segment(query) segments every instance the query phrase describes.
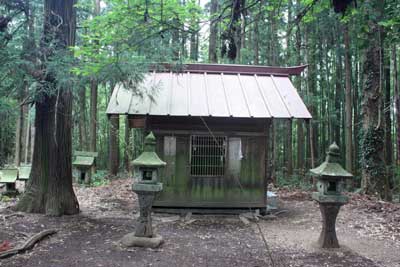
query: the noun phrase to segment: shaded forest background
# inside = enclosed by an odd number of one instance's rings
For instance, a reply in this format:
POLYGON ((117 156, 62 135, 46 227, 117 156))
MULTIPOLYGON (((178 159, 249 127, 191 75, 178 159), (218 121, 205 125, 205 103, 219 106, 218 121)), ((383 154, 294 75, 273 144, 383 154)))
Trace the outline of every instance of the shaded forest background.
MULTIPOLYGON (((44 19, 43 10, 50 1, 28 0, 0 0, 0 147, 0 165, 28 163, 32 161, 35 109, 33 104, 42 102, 44 96, 58 98, 61 88, 69 87, 72 94, 72 150, 98 151, 97 169, 107 169, 112 174, 129 169, 129 163, 140 151, 142 132, 129 130, 125 117, 108 119, 105 110, 114 85, 121 82, 140 93, 138 85, 150 63, 157 62, 173 62, 178 66, 183 63, 193 62, 290 66, 308 64, 308 69, 300 76, 292 79, 313 117, 312 121, 292 120, 274 122, 271 144, 273 157, 269 164, 272 180, 280 185, 310 186, 312 182, 306 172, 323 161, 327 147, 334 141, 340 146, 342 153, 342 164, 357 177, 348 189, 362 188, 364 192, 380 194, 384 199, 390 199, 392 194, 400 192, 400 102, 398 77, 400 24, 400 4, 397 0, 376 1, 284 0, 105 0, 88 0, 72 1, 76 8, 73 18, 77 22, 75 44, 61 53, 57 44, 46 39, 51 33, 43 31, 44 19), (50 73, 57 86, 49 86, 45 81, 50 73)), ((56 17, 50 27, 61 27, 63 20, 56 17)))

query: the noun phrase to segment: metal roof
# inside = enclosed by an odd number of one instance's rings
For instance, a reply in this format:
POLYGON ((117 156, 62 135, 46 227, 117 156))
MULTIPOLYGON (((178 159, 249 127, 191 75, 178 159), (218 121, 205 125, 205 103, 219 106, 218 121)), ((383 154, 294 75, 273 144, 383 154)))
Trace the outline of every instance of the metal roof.
POLYGON ((148 74, 136 90, 124 88, 122 84, 116 85, 107 109, 107 114, 159 115, 172 116, 202 116, 256 118, 311 118, 310 114, 290 80, 287 73, 276 73, 281 76, 265 73, 264 75, 254 74, 234 72, 230 68, 229 72, 219 71, 207 71, 203 70, 177 73, 171 72, 153 72, 148 74), (138 90, 141 94, 135 93, 138 90))

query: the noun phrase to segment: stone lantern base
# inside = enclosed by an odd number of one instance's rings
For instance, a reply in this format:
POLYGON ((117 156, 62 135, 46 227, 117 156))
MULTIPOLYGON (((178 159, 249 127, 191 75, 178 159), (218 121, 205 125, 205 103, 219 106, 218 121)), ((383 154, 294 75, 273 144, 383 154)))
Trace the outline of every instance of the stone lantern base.
POLYGON ((130 233, 126 235, 120 240, 120 244, 125 247, 139 247, 152 248, 156 248, 160 246, 163 242, 163 238, 161 236, 157 235, 153 237, 141 237, 135 236, 135 233, 130 233))
POLYGON ((138 196, 140 212, 140 215, 136 223, 135 232, 127 234, 122 238, 120 242, 122 246, 129 247, 135 246, 138 247, 142 247, 155 248, 159 246, 164 242, 161 236, 155 234, 153 231, 151 215, 152 205, 154 201, 156 194, 162 190, 162 183, 148 184, 134 183, 132 189, 138 196))
POLYGON ((339 210, 342 204, 340 203, 319 203, 323 223, 322 224, 322 230, 319 238, 318 243, 321 248, 340 248, 338 241, 335 228, 336 220, 339 210))

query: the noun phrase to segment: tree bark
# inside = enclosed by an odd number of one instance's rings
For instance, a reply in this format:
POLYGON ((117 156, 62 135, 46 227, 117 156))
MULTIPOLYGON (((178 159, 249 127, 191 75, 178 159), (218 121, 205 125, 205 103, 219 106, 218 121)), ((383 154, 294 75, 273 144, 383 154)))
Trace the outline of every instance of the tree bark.
MULTIPOLYGON (((330 128, 331 134, 329 135, 333 137, 334 138, 329 138, 329 142, 335 141, 338 145, 340 145, 341 137, 341 131, 340 133, 341 125, 341 116, 342 112, 340 112, 341 110, 341 96, 343 88, 342 77, 342 56, 339 47, 336 50, 336 73, 335 77, 336 81, 335 88, 334 109, 333 113, 335 118, 331 124, 331 130, 330 128)), ((322 147, 326 148, 328 144, 324 143, 322 147)), ((328 141, 325 138, 324 142, 328 141)), ((328 78, 326 82, 329 82, 328 78)))
POLYGON ((381 54, 383 58, 383 78, 382 85, 385 89, 384 96, 384 103, 383 107, 385 120, 385 159, 387 170, 386 191, 389 191, 392 183, 393 171, 393 153, 392 132, 391 109, 391 88, 390 77, 391 79, 390 70, 390 55, 389 50, 385 51, 384 45, 382 40, 382 50, 381 54))
POLYGON ((21 162, 22 152, 23 129, 24 121, 24 110, 22 105, 19 105, 19 110, 16 125, 15 145, 15 160, 14 162, 15 166, 19 166, 21 162))
POLYGON ((31 153, 32 147, 32 136, 31 138, 33 131, 32 133, 31 125, 30 112, 30 108, 27 104, 26 109, 27 107, 27 117, 25 121, 26 121, 26 126, 25 141, 24 146, 25 144, 24 153, 25 153, 24 158, 24 163, 27 164, 32 159, 29 159, 29 157, 32 158, 32 151, 31 153))
POLYGON ((396 155, 397 161, 397 165, 400 165, 400 96, 399 85, 398 74, 397 57, 397 53, 396 49, 397 49, 396 45, 394 44, 392 48, 393 68, 393 73, 394 91, 395 97, 396 117, 396 123, 397 129, 396 134, 397 152, 396 150, 397 157, 396 155))
POLYGON ((293 173, 293 156, 292 137, 292 119, 289 119, 287 122, 287 129, 288 127, 287 136, 287 141, 286 158, 286 162, 287 172, 288 176, 291 176, 293 173))
POLYGON ((130 164, 131 148, 131 128, 129 127, 129 123, 128 116, 125 116, 125 138, 124 136, 125 141, 124 160, 124 165, 125 169, 129 174, 130 170, 130 164))
POLYGON ((259 56, 260 58, 259 51, 259 15, 257 15, 257 17, 254 23, 254 32, 253 36, 254 48, 254 65, 259 65, 259 56))
POLYGON ((210 26, 209 47, 209 52, 208 56, 210 64, 211 63, 217 63, 217 52, 216 48, 217 46, 217 38, 218 30, 217 25, 218 27, 217 21, 213 20, 217 14, 218 10, 218 0, 211 0, 210 13, 211 19, 210 26))
MULTIPOLYGON (((352 139, 353 133, 352 128, 353 130, 353 118, 352 114, 353 108, 352 92, 351 83, 351 73, 350 50, 350 43, 348 23, 343 27, 344 33, 345 57, 345 118, 345 130, 344 128, 345 134, 345 154, 346 170, 353 173, 353 143, 352 139)), ((350 190, 351 185, 352 184, 348 183, 348 184, 350 190)))
MULTIPOLYGON (((72 151, 72 91, 68 88, 57 88, 57 82, 52 73, 48 73, 43 81, 47 89, 41 92, 40 101, 35 102, 36 112, 35 124, 36 130, 32 169, 25 193, 17 204, 16 209, 20 211, 46 214, 56 216, 74 214, 79 213, 79 205, 72 187, 72 166, 71 161, 72 151), (53 90, 57 94, 50 93, 46 90, 53 90)), ((67 0, 62 2, 55 0, 46 0, 44 4, 44 17, 43 38, 41 44, 43 50, 49 53, 65 53, 69 46, 74 45, 75 41, 76 18, 74 5, 76 0, 67 0)), ((46 62, 45 57, 42 62, 46 62)))
POLYGON ((88 149, 87 140, 87 129, 86 124, 87 126, 86 111, 86 87, 83 86, 79 91, 79 100, 78 98, 79 104, 79 142, 80 150, 84 151, 88 149))
MULTIPOLYGON (((90 151, 95 152, 97 152, 97 116, 98 94, 98 83, 96 79, 92 77, 90 84, 90 135, 91 139, 90 142, 90 151)), ((94 0, 94 16, 96 16, 100 14, 100 0, 94 0)), ((92 167, 92 173, 96 173, 96 168, 95 163, 92 167)), ((86 182, 90 183, 90 179, 86 182)))
MULTIPOLYGON (((297 167, 299 174, 303 176, 304 174, 304 129, 303 127, 304 121, 298 118, 297 123, 297 167)), ((299 25, 297 26, 296 35, 296 63, 297 65, 301 65, 301 30, 299 25)), ((303 77, 300 76, 296 77, 296 87, 299 93, 302 94, 302 78, 303 77)))
POLYGON ((387 176, 384 159, 384 115, 382 111, 382 102, 383 98, 381 84, 381 71, 380 67, 382 63, 381 52, 381 32, 382 30, 377 21, 383 16, 383 3, 379 0, 365 1, 368 6, 366 10, 370 13, 368 17, 368 44, 365 51, 363 66, 364 66, 363 73, 363 83, 362 122, 362 127, 363 135, 361 140, 362 152, 362 187, 364 192, 368 194, 377 194, 384 199, 388 198, 388 192, 385 192, 385 187, 387 176))
POLYGON ((109 151, 109 171, 111 175, 117 175, 119 167, 119 116, 117 115, 112 115, 109 117, 110 123, 110 129, 109 146, 110 144, 109 151))

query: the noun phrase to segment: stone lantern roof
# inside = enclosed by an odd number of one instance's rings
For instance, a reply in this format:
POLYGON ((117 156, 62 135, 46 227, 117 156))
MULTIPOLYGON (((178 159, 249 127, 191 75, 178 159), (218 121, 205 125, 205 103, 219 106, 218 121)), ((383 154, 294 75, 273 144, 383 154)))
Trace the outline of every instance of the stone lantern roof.
POLYGON ((353 175, 345 170, 339 163, 339 155, 340 157, 339 149, 338 145, 334 142, 334 143, 330 145, 327 154, 325 161, 319 166, 315 168, 310 170, 310 173, 314 175, 318 176, 322 179, 326 178, 330 179, 335 178, 340 179, 347 178, 351 178, 354 176, 353 175))
POLYGON ((155 151, 156 143, 156 139, 153 133, 151 132, 145 137, 144 146, 144 150, 141 155, 132 162, 132 165, 137 166, 157 167, 161 167, 166 165, 166 162, 162 161, 159 157, 155 151))

